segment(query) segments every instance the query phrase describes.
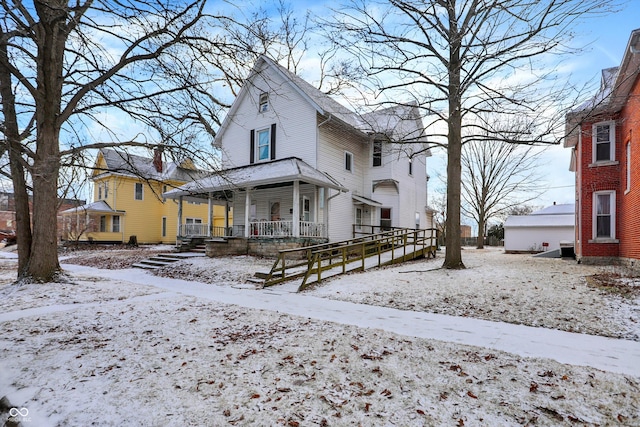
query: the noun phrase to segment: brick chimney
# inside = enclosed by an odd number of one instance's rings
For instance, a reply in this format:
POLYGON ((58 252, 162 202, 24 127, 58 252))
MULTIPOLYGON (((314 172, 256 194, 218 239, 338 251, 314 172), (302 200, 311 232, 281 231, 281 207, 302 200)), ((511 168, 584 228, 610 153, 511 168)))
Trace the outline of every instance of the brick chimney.
POLYGON ((163 169, 163 160, 162 162, 163 146, 159 146, 154 149, 153 165, 158 173, 162 173, 163 169))

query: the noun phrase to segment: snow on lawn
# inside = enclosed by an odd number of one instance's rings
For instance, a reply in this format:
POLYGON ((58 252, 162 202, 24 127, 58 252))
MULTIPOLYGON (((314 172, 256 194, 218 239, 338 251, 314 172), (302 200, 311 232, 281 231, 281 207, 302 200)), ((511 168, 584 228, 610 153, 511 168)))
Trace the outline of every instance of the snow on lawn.
POLYGON ((365 274, 351 274, 331 279, 308 291, 310 295, 366 304, 498 321, 635 340, 640 340, 640 288, 636 282, 620 279, 620 285, 629 292, 612 292, 591 276, 598 274, 615 275, 613 267, 606 268, 581 265, 572 260, 537 258, 527 255, 505 254, 502 250, 494 248, 479 250, 466 248, 462 253, 466 269, 453 271, 439 268, 443 263, 442 253, 435 259, 414 262, 370 271, 365 274))
MULTIPOLYGON (((0 260, 0 299, 6 312, 41 307, 38 315, 29 311, 0 322, 0 398, 6 395, 13 407, 29 409, 22 426, 148 425, 153 426, 207 425, 361 426, 486 425, 640 425, 640 378, 558 363, 547 359, 524 358, 495 350, 417 338, 268 311, 246 308, 168 292, 161 289, 74 272, 69 275, 69 282, 17 287, 9 282, 15 274, 15 261, 0 260)), ((529 311, 518 307, 514 299, 537 298, 538 307, 534 316, 519 315, 518 320, 544 319, 545 301, 554 302, 546 317, 576 316, 575 323, 623 334, 622 319, 594 322, 587 319, 595 309, 562 312, 559 306, 582 305, 598 307, 600 317, 612 318, 614 302, 626 304, 627 314, 637 317, 637 304, 584 284, 584 276, 603 271, 556 260, 533 261, 521 256, 521 272, 509 255, 464 251, 464 261, 470 269, 460 272, 406 272, 438 268, 443 258, 347 276, 327 282, 309 293, 353 300, 362 294, 372 302, 424 310, 446 306, 443 302, 428 304, 430 293, 435 301, 447 297, 457 313, 478 316, 503 312, 504 320, 513 321, 511 310, 529 311), (485 293, 485 308, 469 287, 485 293), (559 276, 571 292, 549 282, 559 276), (529 267, 538 273, 529 277, 529 267)), ((230 287, 243 283, 248 274, 270 264, 267 260, 247 258, 194 259, 177 264, 191 279, 230 287)), ((0 426, 11 416, 7 411, 0 415, 0 426)))

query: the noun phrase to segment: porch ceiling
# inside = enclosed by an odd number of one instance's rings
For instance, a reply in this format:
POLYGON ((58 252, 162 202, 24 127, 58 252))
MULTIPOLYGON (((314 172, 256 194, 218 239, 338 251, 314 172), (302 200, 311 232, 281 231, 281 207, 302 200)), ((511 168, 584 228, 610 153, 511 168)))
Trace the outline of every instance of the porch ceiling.
POLYGON ((191 182, 163 194, 163 197, 173 199, 184 196, 250 188, 275 186, 284 185, 289 182, 298 181, 346 192, 349 191, 328 175, 313 168, 298 158, 288 158, 279 160, 224 170, 205 178, 191 182))

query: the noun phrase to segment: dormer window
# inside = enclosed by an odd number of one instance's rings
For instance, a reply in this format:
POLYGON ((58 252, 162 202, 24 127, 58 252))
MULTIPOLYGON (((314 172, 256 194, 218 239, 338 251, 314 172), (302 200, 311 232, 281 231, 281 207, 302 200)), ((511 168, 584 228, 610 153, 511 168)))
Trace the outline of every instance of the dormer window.
POLYGON ((269 109, 269 94, 266 92, 264 92, 260 94, 259 99, 259 112, 263 113, 268 111, 269 109))

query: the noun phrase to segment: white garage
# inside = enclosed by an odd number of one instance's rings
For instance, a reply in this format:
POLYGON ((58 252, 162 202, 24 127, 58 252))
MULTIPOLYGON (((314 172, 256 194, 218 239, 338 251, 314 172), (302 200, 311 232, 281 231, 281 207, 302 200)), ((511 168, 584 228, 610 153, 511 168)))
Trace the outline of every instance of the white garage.
POLYGON ((555 204, 529 215, 515 216, 509 216, 504 223, 504 247, 506 253, 536 253, 560 249, 562 241, 564 246, 569 243, 572 247, 575 236, 575 204, 555 204))

